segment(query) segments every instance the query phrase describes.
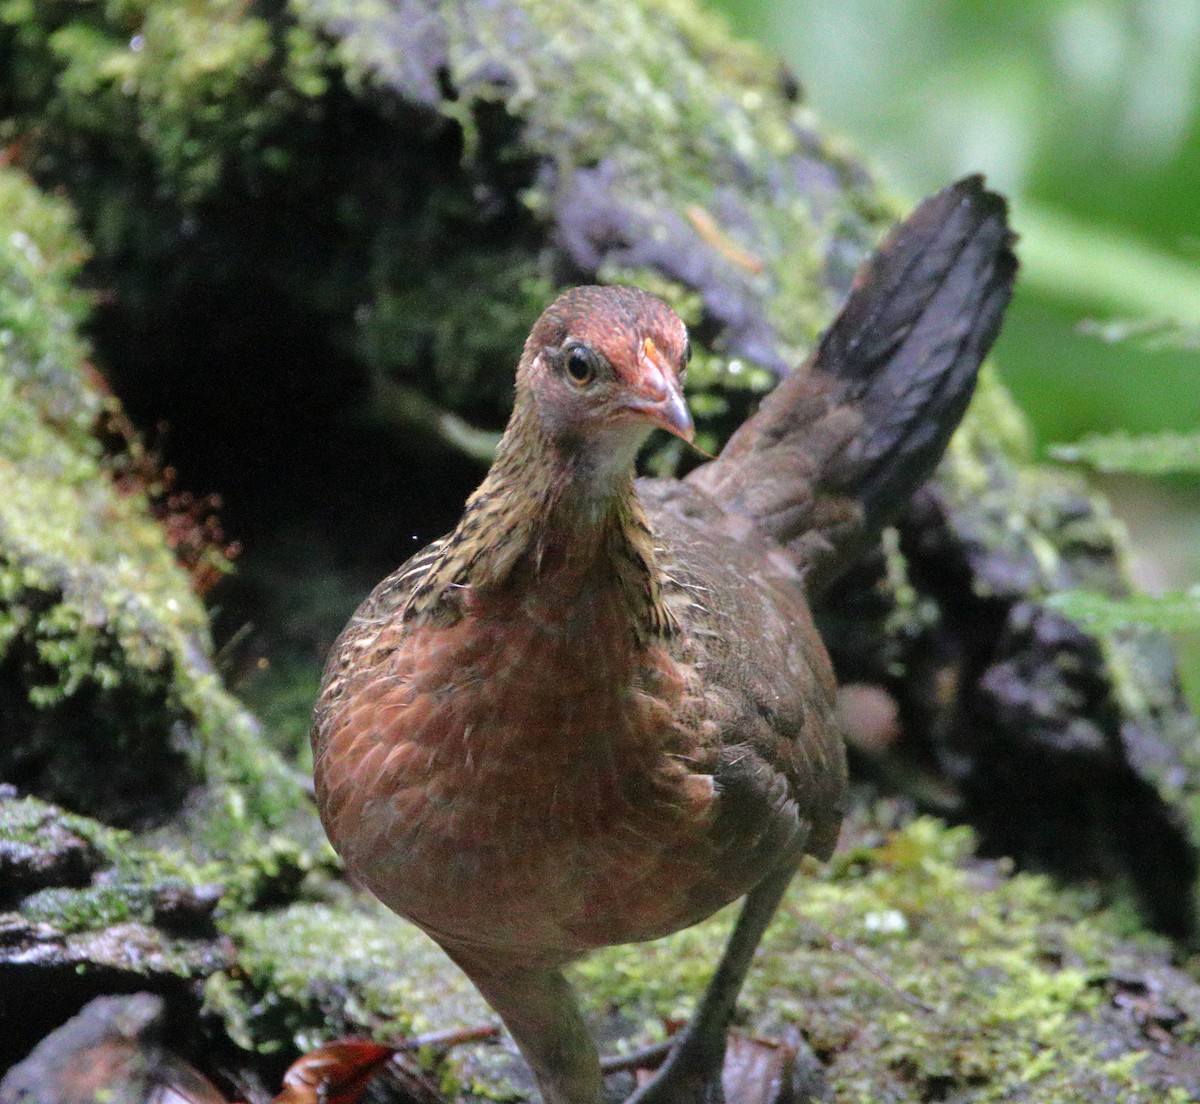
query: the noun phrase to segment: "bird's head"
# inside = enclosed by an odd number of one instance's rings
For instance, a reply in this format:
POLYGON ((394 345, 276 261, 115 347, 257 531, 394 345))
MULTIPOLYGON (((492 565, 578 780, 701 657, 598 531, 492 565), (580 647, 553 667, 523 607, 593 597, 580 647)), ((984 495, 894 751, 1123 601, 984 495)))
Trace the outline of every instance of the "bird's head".
POLYGON ((555 300, 540 317, 527 340, 518 375, 518 389, 533 406, 541 430, 562 449, 611 472, 630 468, 641 445, 655 426, 691 442, 695 430, 682 394, 683 378, 690 352, 686 328, 675 312, 655 296, 631 287, 584 286, 572 289, 555 300))

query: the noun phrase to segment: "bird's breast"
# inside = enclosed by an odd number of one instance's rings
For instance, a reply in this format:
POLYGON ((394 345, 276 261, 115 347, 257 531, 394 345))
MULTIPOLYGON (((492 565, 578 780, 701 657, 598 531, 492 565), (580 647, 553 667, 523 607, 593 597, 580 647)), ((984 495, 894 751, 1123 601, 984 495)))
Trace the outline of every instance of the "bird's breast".
POLYGON ((499 944, 526 945, 531 955, 569 957, 593 945, 649 938, 692 921, 687 886, 704 875, 704 841, 711 819, 712 779, 705 773, 689 670, 660 647, 636 644, 615 592, 601 588, 567 593, 543 586, 537 594, 512 594, 489 602, 467 595, 464 615, 450 625, 422 624, 374 650, 325 710, 324 738, 316 764, 318 794, 329 835, 353 872, 390 906, 445 941, 491 932, 499 944), (663 893, 663 877, 681 882, 683 894, 663 893))

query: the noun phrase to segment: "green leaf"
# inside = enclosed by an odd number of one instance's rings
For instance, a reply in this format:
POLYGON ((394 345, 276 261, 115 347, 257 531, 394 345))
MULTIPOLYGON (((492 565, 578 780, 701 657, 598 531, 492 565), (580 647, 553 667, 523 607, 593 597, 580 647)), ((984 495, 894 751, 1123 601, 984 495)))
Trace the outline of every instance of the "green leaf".
POLYGON ((1169 591, 1160 596, 1144 595, 1116 598, 1087 590, 1072 590, 1051 595, 1046 601, 1047 606, 1091 630, 1102 633, 1133 625, 1148 627, 1171 632, 1200 632, 1200 586, 1194 586, 1184 591, 1169 591))
POLYGON ((1023 202, 1016 224, 1021 236, 1022 275, 1026 285, 1060 298, 1072 298, 1133 317, 1167 317, 1186 328, 1200 323, 1200 267, 1191 260, 1166 253, 1130 231, 1083 221, 1058 208, 1023 202))
POLYGON ((1135 436, 1125 432, 1089 436, 1074 444, 1053 446, 1050 451, 1055 458, 1062 461, 1087 464, 1102 472, 1119 472, 1143 475, 1158 475, 1178 473, 1200 473, 1200 434, 1181 434, 1170 430, 1154 435, 1135 436))

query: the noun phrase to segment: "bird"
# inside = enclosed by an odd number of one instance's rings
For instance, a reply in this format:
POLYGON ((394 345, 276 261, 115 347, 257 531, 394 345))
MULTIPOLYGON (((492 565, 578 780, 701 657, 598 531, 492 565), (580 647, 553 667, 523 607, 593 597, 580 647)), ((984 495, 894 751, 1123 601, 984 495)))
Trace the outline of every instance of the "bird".
POLYGON ((696 431, 683 392, 691 339, 681 318, 659 298, 630 286, 581 286, 560 294, 533 325, 517 365, 513 410, 490 469, 452 532, 421 550, 380 583, 351 618, 328 657, 312 726, 315 790, 326 833, 355 880, 438 942, 499 1015, 531 1069, 545 1104, 598 1104, 605 1096, 600 1061, 562 967, 599 947, 656 939, 694 924, 741 897, 744 904, 712 980, 656 1076, 633 1093, 631 1104, 710 1104, 719 1100, 727 1029, 752 956, 803 856, 830 857, 846 804, 847 766, 836 717, 836 677, 811 612, 828 586, 874 542, 935 465, 963 412, 1008 303, 1017 266, 1005 200, 972 175, 923 202, 858 272, 843 308, 805 364, 785 376, 719 454, 681 479, 636 479, 636 457, 656 428, 690 443, 696 431))

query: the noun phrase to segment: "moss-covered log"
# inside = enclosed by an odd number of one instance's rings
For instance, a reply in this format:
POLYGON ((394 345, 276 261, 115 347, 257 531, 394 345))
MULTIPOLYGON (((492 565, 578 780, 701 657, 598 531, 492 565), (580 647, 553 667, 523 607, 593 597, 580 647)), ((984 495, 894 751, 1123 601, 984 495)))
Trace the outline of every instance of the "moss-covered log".
MULTIPOLYGON (((0 324, 0 706, 0 778, 72 810, 64 816, 6 792, 0 867, 11 994, 50 994, 3 1059, 98 993, 150 988, 203 1029, 210 1063, 270 1077, 296 1045, 351 1029, 387 1034, 487 1015, 428 946, 338 884, 296 768, 321 653, 358 596, 455 515, 506 412, 512 368, 528 325, 557 287, 588 280, 637 282, 667 297, 691 324, 697 353, 688 388, 708 445, 714 448, 776 375, 800 362, 896 206, 808 113, 792 76, 685 0, 296 1, 289 7, 229 0, 11 1, 0 12, 0 324), (98 364, 145 433, 170 422, 163 448, 188 485, 225 494, 227 527, 248 546, 238 576, 216 591, 224 676, 261 712, 266 728, 226 689, 177 537, 161 475, 96 371, 78 329, 85 318, 98 364), (168 947, 158 958, 118 957, 133 930, 168 947), (171 933, 171 899, 183 912, 215 927, 171 933), (40 973, 32 945, 51 947, 59 973, 40 973)), ((1148 635, 1097 638, 1045 607, 1065 587, 1124 588, 1119 530, 1082 485, 1033 463, 1019 415, 990 379, 941 471, 875 557, 839 590, 825 620, 849 694, 846 719, 867 776, 941 814, 975 823, 984 849, 1108 888, 1128 883, 1156 926, 1187 939, 1195 929, 1197 745, 1163 641, 1148 635)), ((838 1099, 1190 1099, 1195 1093, 1196 987, 1154 947, 1121 941, 1115 920, 1069 892, 965 858, 963 838, 920 823, 863 845, 799 888, 746 1007, 763 1028, 797 1023, 825 1063, 838 1099), (898 994, 827 939, 847 939, 913 999, 898 994)), ((597 1017, 619 1004, 624 1037, 651 1035, 695 986, 715 928, 649 948, 613 951, 580 969, 597 1017)), ((448 1073, 499 1090, 514 1068, 497 1050, 456 1054, 448 1073)), ((665 446, 648 460, 660 469, 689 462, 665 446)))
POLYGON ((902 788, 927 810, 975 825, 986 853, 1016 857, 1022 865, 1129 891, 1153 926, 1187 943, 1196 938, 1197 808, 1200 750, 1195 721, 1183 699, 1168 638, 1154 630, 1126 627, 1097 634, 1057 613, 1051 597, 1078 587, 1127 594, 1125 533, 1104 502, 1073 474, 1035 464, 1025 421, 995 379, 985 373, 974 406, 934 480, 918 494, 883 552, 838 586, 823 624, 848 692, 847 731, 859 765, 889 788, 902 788))
POLYGON ((138 988, 154 978, 175 991, 227 961, 211 939, 190 949, 176 946, 170 933, 172 900, 180 916, 197 893, 201 912, 269 899, 276 886, 298 883, 322 852, 301 776, 264 740, 257 720, 227 692, 214 667, 207 614, 171 548, 165 514, 154 509, 138 444, 113 431, 121 409, 89 362, 77 326, 87 299, 73 283, 86 250, 65 203, 42 195, 22 173, 0 168, 0 645, 0 890, 5 929, 0 984, 8 995, 0 1007, 0 1064, 14 1059, 77 1002, 113 986, 138 988), (16 796, 18 789, 67 804, 79 817, 16 796), (143 831, 147 842, 135 845, 125 828, 143 831))

